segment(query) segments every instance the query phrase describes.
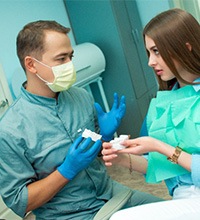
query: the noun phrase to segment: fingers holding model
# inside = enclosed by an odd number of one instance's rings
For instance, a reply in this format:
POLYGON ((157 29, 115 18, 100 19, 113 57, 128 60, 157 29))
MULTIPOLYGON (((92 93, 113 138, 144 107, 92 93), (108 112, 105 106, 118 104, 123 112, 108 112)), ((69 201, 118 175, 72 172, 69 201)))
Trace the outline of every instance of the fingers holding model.
POLYGON ((104 142, 103 144, 103 148, 102 152, 103 158, 104 161, 106 166, 111 166, 114 159, 118 157, 117 152, 118 150, 114 148, 112 148, 112 144, 109 142, 104 142))
POLYGON ((101 140, 97 140, 91 147, 92 142, 91 138, 84 139, 81 135, 74 142, 69 149, 69 150, 63 163, 57 168, 61 175, 65 177, 66 179, 71 180, 81 171, 89 166, 90 163, 95 159, 99 152, 101 148, 102 143, 101 140))

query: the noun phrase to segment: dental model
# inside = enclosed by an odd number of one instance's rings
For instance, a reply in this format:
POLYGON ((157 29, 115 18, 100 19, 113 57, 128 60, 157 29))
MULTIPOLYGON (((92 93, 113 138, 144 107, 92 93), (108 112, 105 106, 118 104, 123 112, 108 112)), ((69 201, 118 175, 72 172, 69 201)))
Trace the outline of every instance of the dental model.
POLYGON ((112 143, 112 148, 114 148, 118 150, 121 150, 127 148, 125 146, 121 145, 122 142, 129 139, 129 136, 127 135, 121 135, 118 137, 114 138, 114 140, 111 140, 110 143, 112 143))
POLYGON ((96 133, 91 131, 92 130, 86 129, 85 129, 82 134, 82 137, 87 138, 89 137, 93 140, 92 141, 96 142, 97 140, 101 139, 102 135, 100 135, 96 133))

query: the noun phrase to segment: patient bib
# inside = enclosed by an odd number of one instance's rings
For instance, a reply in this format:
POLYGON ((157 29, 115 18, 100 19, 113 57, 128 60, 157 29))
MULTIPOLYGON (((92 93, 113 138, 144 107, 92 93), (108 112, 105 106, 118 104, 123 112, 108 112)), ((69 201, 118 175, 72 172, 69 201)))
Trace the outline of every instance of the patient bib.
MULTIPOLYGON (((191 84, 177 90, 167 91, 161 91, 157 93, 157 97, 151 101, 149 109, 147 116, 147 127, 149 136, 153 137, 170 145, 175 147, 178 146, 183 149, 183 151, 190 153, 200 153, 200 90, 196 92, 191 84)), ((188 173, 188 171, 177 164, 174 164, 167 160, 166 156, 156 152, 150 152, 149 155, 148 168, 147 170, 146 181, 150 183, 154 183, 170 178, 188 173)))

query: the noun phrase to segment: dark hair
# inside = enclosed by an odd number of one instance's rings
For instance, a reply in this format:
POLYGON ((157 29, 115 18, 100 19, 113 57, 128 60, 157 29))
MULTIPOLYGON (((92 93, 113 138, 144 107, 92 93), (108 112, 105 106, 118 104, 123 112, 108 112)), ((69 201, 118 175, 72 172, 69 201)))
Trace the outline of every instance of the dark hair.
MULTIPOLYGON (((146 34, 149 37, 154 41, 160 55, 173 73, 177 79, 187 84, 191 84, 191 82, 186 81, 178 72, 173 61, 176 60, 183 68, 191 73, 196 75, 200 75, 200 26, 196 19, 192 15, 185 11, 180 9, 171 9, 166 11, 159 14, 150 21, 145 27, 143 31, 143 37, 144 39, 146 34), (187 44, 188 42, 191 46, 191 50, 188 49, 187 44)), ((171 81, 165 82, 158 76, 158 80, 161 90, 168 89, 171 84, 171 81)), ((174 79, 172 81, 174 84, 174 79)))
POLYGON ((23 28, 19 33, 17 37, 17 43, 16 41, 17 47, 17 53, 20 63, 25 71, 24 58, 29 55, 32 55, 40 59, 42 55, 45 51, 45 40, 44 42, 45 36, 45 32, 48 31, 54 31, 66 34, 69 33, 70 29, 65 27, 61 25, 55 21, 50 21, 41 20, 29 23, 23 27, 23 28))

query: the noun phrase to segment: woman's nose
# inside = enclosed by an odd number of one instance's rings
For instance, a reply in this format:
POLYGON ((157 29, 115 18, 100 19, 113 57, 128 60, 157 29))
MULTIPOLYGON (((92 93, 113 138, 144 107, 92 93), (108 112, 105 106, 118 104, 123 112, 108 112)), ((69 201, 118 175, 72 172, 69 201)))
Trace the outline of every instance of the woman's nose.
POLYGON ((156 64, 156 60, 151 56, 149 56, 148 64, 150 67, 154 67, 156 64))

